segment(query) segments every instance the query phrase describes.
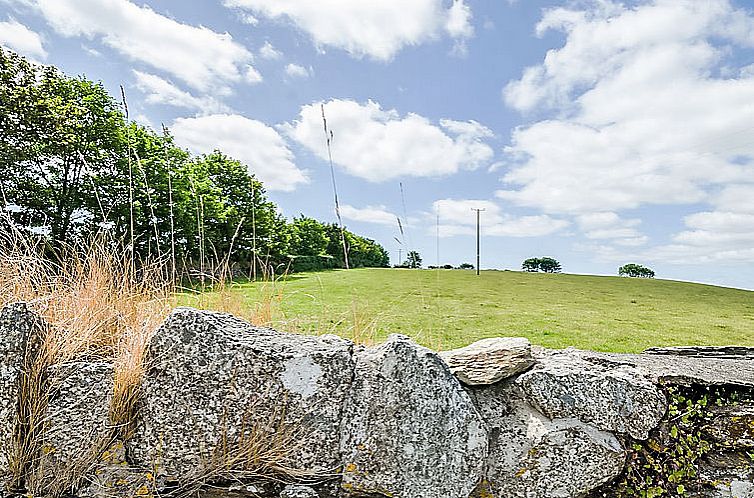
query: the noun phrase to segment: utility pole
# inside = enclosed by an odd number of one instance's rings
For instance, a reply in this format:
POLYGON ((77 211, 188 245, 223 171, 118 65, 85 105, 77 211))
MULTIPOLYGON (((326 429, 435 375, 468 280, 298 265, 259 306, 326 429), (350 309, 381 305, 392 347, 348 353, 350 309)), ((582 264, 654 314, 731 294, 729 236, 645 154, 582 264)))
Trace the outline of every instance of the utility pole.
POLYGON ((402 263, 402 250, 400 247, 398 250, 398 265, 399 267, 402 263))
POLYGON ((476 236, 477 234, 476 241, 476 271, 477 275, 480 275, 480 213, 486 209, 482 208, 472 208, 472 211, 476 211, 476 229, 477 227, 476 236))

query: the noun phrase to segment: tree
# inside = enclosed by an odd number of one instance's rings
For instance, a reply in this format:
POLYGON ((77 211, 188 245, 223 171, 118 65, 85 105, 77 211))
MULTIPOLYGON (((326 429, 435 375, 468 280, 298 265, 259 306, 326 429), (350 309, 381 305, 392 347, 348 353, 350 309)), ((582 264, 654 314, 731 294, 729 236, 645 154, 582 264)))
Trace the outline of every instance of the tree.
POLYGON ((539 259, 539 266, 540 270, 546 273, 558 273, 562 270, 560 263, 556 260, 552 258, 548 257, 544 257, 539 259))
POLYGON ((556 260, 550 257, 543 257, 541 258, 527 258, 522 264, 522 270, 530 272, 536 272, 541 271, 547 273, 558 273, 562 270, 560 263, 556 260))
POLYGON ((476 267, 472 264, 468 263, 463 263, 459 265, 459 269, 466 270, 473 269, 476 267))
POLYGON ((655 272, 649 268, 638 264, 633 263, 629 263, 622 266, 618 269, 619 276, 623 276, 641 278, 654 278, 655 272))
POLYGON ((407 255, 407 259, 403 265, 409 268, 416 269, 421 268, 422 264, 422 259, 420 255, 417 251, 410 251, 407 255))
POLYGON ((16 224, 25 228, 46 233, 51 246, 55 248, 73 240, 94 225, 88 205, 94 204, 92 177, 102 170, 110 167, 124 155, 123 116, 118 105, 101 84, 78 78, 67 77, 51 66, 37 66, 29 63, 15 54, 0 49, 0 130, 0 183, 7 203, 16 206, 13 217, 16 224))
POLYGON ((295 256, 320 256, 326 254, 329 239, 322 224, 315 219, 300 215, 299 217, 295 217, 289 227, 291 235, 290 248, 291 254, 295 256))
POLYGON ((522 270, 529 272, 539 272, 539 264, 540 258, 527 258, 522 264, 522 270))

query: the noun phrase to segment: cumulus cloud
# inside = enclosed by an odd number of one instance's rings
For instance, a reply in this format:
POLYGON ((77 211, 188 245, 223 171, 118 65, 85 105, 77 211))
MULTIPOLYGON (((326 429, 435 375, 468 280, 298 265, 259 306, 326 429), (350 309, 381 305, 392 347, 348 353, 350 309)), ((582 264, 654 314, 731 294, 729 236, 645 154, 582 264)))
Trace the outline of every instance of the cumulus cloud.
POLYGON ((209 153, 217 149, 246 164, 250 172, 256 175, 269 190, 293 191, 297 186, 308 182, 307 174, 296 166, 293 154, 287 146, 282 136, 273 128, 259 121, 253 120, 237 114, 217 114, 191 118, 179 118, 173 123, 171 130, 178 144, 186 147, 194 153, 209 153))
POLYGON ((306 69, 306 68, 302 66, 297 64, 290 63, 285 66, 285 71, 288 76, 292 78, 306 78, 310 76, 310 71, 306 69))
POLYGON ((456 0, 448 7, 445 0, 384 0, 377 2, 326 0, 311 2, 296 0, 224 0, 226 7, 243 9, 255 15, 275 19, 285 18, 310 35, 315 43, 321 47, 329 46, 345 50, 355 57, 367 56, 379 60, 388 61, 405 46, 416 45, 436 39, 443 35, 456 39, 462 39, 472 36, 474 31, 471 24, 472 12, 464 0, 456 0))
POLYGON ((271 60, 275 60, 280 59, 283 55, 281 51, 277 50, 269 41, 266 41, 259 51, 259 55, 264 59, 271 60))
POLYGON ((43 41, 40 35, 14 19, 9 17, 7 21, 0 22, 0 44, 13 50, 18 53, 31 58, 43 60, 47 57, 47 52, 44 47, 43 41))
POLYGON ((442 199, 433 202, 433 212, 440 217, 440 236, 447 237, 461 235, 469 235, 475 233, 476 217, 475 209, 483 209, 480 219, 480 223, 483 233, 487 236, 520 237, 535 237, 553 234, 569 225, 566 220, 558 219, 545 215, 514 216, 503 212, 499 205, 489 200, 459 199, 442 199))
POLYGON ((136 86, 141 92, 145 94, 145 101, 151 104, 161 104, 190 109, 198 111, 204 114, 230 111, 228 107, 213 97, 209 96, 198 97, 188 92, 182 90, 169 81, 158 76, 135 70, 133 72, 136 78, 136 86))
POLYGON ((385 206, 381 205, 375 206, 367 206, 363 208, 357 208, 350 205, 343 205, 340 209, 343 218, 355 221, 385 225, 389 225, 396 226, 397 222, 397 215, 388 210, 385 206))
MULTIPOLYGON (((541 35, 553 29, 565 33, 565 44, 548 52, 542 63, 525 69, 520 78, 507 84, 503 92, 506 104, 523 112, 546 117, 514 131, 508 149, 509 169, 502 179, 506 186, 497 193, 499 198, 554 214, 572 214, 580 226, 589 214, 629 210, 645 205, 720 203, 720 211, 739 211, 754 182, 754 145, 749 132, 754 115, 754 75, 730 56, 735 48, 754 49, 754 15, 725 1, 656 0, 632 6, 610 1, 594 1, 586 9, 558 8, 547 10, 536 30, 541 35)), ((615 219, 614 225, 598 229, 581 226, 587 237, 629 246, 647 242, 633 224, 615 219)), ((672 257, 683 252, 702 254, 701 239, 695 218, 688 218, 689 230, 677 235, 672 250, 667 247, 655 254, 672 257)), ((726 225, 718 223, 714 229, 723 235, 726 225)))
POLYGON ((44 17, 46 21, 58 34, 68 37, 82 36, 91 39, 100 39, 104 44, 134 60, 174 76, 198 91, 229 94, 231 84, 245 82, 255 83, 261 78, 251 64, 253 55, 243 46, 235 41, 229 33, 220 33, 203 26, 194 26, 182 23, 158 13, 147 6, 139 6, 127 0, 28 0, 30 4, 44 17))
MULTIPOLYGON (((332 148, 334 161, 349 174, 374 182, 385 181, 403 176, 430 177, 449 175, 462 170, 472 170, 488 163, 494 156, 493 150, 484 140, 492 136, 491 130, 474 121, 465 122, 449 120, 442 120, 437 124, 422 116, 412 113, 402 116, 397 110, 384 110, 378 103, 371 101, 363 104, 350 100, 331 100, 325 104, 328 123, 334 134, 332 148)), ((281 126, 285 133, 323 159, 328 159, 324 141, 320 103, 302 106, 298 121, 281 126)))

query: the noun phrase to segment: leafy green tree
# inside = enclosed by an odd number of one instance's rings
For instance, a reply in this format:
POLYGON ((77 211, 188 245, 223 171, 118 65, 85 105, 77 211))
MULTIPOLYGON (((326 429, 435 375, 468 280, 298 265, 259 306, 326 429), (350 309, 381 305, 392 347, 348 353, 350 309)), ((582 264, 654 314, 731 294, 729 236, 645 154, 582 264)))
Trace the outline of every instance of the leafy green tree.
POLYGON ((527 258, 522 264, 522 270, 530 272, 536 272, 541 271, 547 273, 558 273, 562 270, 561 265, 558 261, 550 257, 543 257, 541 258, 527 258))
POLYGON ((655 278, 655 272, 649 268, 642 265, 637 264, 633 263, 629 263, 622 266, 618 269, 618 275, 623 276, 641 278, 655 278))
POLYGON ((71 241, 92 226, 91 212, 86 209, 94 196, 92 177, 119 160, 124 150, 123 117, 118 105, 108 94, 101 83, 95 83, 82 78, 68 78, 53 67, 32 65, 13 54, 0 49, 0 79, 2 86, 0 97, 1 134, 0 183, 7 203, 17 207, 13 214, 16 224, 34 230, 48 232, 52 248, 71 241))
POLYGON ((405 264, 408 268, 417 269, 422 268, 422 259, 420 255, 417 251, 408 251, 407 258, 405 264))
POLYGON ((326 254, 329 241, 324 225, 314 219, 301 215, 294 219, 290 226, 291 239, 290 250, 292 255, 301 256, 320 256, 326 254))
POLYGON ((540 270, 546 273, 559 273, 562 269, 561 264, 556 260, 552 258, 548 257, 543 257, 539 259, 539 266, 540 270))
POLYGON ((468 263, 463 263, 459 265, 459 269, 467 270, 469 269, 473 269, 476 267, 472 264, 468 263))
POLYGON ((540 258, 527 258, 522 264, 522 270, 529 272, 538 272, 540 268, 540 258))

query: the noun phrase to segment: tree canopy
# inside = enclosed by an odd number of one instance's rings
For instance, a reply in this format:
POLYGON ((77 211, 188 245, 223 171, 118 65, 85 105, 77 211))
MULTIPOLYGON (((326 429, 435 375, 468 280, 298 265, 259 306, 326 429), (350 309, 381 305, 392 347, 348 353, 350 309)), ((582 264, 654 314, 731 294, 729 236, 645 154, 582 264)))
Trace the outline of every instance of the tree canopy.
MULTIPOLYGON (((264 186, 253 174, 255 165, 246 165, 217 150, 209 154, 194 156, 177 146, 167 130, 156 131, 127 120, 124 105, 108 94, 103 85, 80 77, 69 77, 54 67, 33 64, 13 52, 0 48, 0 171, 0 206, 13 224, 28 233, 42 237, 52 253, 106 230, 125 244, 137 259, 170 258, 184 269, 227 262, 255 269, 300 268, 316 269, 345 267, 340 227, 300 215, 289 222, 267 196, 264 186), (301 258, 309 258, 309 265, 294 264, 301 258)), ((350 266, 388 266, 388 254, 379 243, 344 230, 350 266)))
POLYGON ((527 258, 522 264, 522 270, 530 272, 537 272, 541 271, 547 273, 559 273, 562 269, 561 264, 553 258, 549 257, 542 257, 540 258, 527 258))
POLYGON ((619 267, 618 272, 619 276, 633 277, 640 278, 655 278, 655 272, 649 268, 642 265, 633 263, 629 263, 619 267))

